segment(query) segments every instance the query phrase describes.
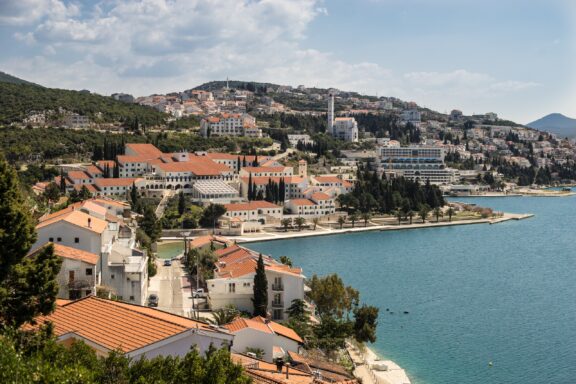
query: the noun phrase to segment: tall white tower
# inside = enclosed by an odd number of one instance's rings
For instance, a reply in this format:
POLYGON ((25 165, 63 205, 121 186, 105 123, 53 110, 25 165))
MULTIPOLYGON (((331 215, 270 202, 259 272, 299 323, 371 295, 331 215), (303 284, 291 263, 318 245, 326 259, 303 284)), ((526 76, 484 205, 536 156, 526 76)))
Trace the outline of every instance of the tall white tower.
POLYGON ((327 122, 327 131, 330 135, 334 135, 333 129, 334 127, 334 97, 336 92, 332 89, 328 91, 329 100, 328 101, 327 122))

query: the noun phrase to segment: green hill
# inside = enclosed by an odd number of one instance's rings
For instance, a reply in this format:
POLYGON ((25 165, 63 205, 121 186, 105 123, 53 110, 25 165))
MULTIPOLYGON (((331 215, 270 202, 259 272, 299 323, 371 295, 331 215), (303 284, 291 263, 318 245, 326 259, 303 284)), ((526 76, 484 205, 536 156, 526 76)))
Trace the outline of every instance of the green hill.
POLYGON ((13 76, 8 74, 1 71, 0 72, 0 82, 10 83, 15 84, 28 84, 35 85, 35 84, 24 80, 13 76))
POLYGON ((127 104, 108 97, 86 92, 48 88, 25 82, 24 81, 5 74, 0 79, 0 124, 9 124, 15 122, 20 122, 32 111, 42 111, 51 110, 56 111, 60 108, 90 117, 93 121, 106 123, 115 122, 131 122, 137 119, 141 125, 152 126, 164 124, 167 115, 152 108, 135 104, 127 104), (2 79, 17 79, 20 83, 6 81, 2 79), (101 113, 101 117, 97 116, 101 113))

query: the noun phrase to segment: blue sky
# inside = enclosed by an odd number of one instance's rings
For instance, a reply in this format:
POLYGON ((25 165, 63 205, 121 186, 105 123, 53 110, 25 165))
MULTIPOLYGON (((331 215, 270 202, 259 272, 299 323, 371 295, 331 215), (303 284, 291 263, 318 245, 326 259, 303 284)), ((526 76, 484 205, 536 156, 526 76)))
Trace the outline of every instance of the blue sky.
POLYGON ((74 89, 88 89, 100 93, 127 92, 138 95, 184 90, 206 81, 225 78, 274 82, 284 84, 332 87, 364 93, 399 97, 442 112, 456 108, 470 114, 492 111, 503 117, 526 123, 553 111, 576 117, 575 57, 576 7, 567 0, 216 0, 75 1, 55 0, 0 0, 0 70, 49 86, 74 89))

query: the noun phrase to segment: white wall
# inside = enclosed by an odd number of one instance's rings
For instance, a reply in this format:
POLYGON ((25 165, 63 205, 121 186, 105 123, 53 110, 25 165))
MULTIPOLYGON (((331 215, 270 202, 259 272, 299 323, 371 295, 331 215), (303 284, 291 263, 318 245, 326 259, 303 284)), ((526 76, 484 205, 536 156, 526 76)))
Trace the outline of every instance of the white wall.
POLYGON ((261 331, 249 328, 244 328, 234 333, 234 341, 231 351, 239 353, 245 353, 247 348, 258 348, 263 350, 265 354, 263 358, 265 360, 271 362, 273 358, 274 335, 270 333, 265 333, 261 331))

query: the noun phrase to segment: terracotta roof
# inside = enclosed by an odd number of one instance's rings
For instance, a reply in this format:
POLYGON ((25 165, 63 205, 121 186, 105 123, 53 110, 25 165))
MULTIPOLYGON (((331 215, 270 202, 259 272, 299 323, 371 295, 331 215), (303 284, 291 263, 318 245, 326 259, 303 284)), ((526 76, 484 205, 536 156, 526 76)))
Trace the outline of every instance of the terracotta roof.
POLYGON ((293 340, 299 343, 303 343, 302 338, 292 329, 273 321, 269 321, 266 324, 266 319, 260 316, 255 317, 250 320, 262 323, 266 325, 275 333, 282 336, 293 340))
POLYGON ((92 296, 60 306, 50 315, 37 318, 37 323, 41 324, 48 321, 53 322, 55 335, 59 337, 66 334, 72 333, 99 345, 109 350, 118 349, 124 352, 130 352, 179 334, 189 329, 202 328, 206 331, 212 331, 206 324, 150 308, 102 299, 92 296))
POLYGON ((140 178, 99 178, 94 180, 94 183, 98 188, 114 186, 130 186, 134 183, 142 179, 140 178))
POLYGON ((118 161, 120 164, 127 163, 142 163, 146 162, 151 159, 156 158, 154 157, 139 155, 134 156, 126 155, 120 155, 118 156, 117 157, 118 161))
POLYGON ((316 192, 311 195, 311 198, 315 200, 327 200, 331 199, 331 197, 325 193, 321 192, 316 192))
POLYGON ((232 243, 231 241, 223 237, 211 235, 206 235, 204 236, 200 236, 196 238, 189 242, 190 246, 194 248, 202 247, 209 244, 213 242, 219 243, 227 245, 232 243))
POLYGON ((44 220, 39 223, 36 227, 36 229, 40 229, 47 226, 60 221, 65 221, 76 226, 98 233, 102 233, 107 227, 107 223, 106 221, 77 210, 73 210, 66 213, 51 217, 44 220), (90 218, 90 226, 88 226, 88 221, 90 218))
MULTIPOLYGON (((279 183, 281 179, 285 179, 284 180, 286 184, 295 184, 299 183, 303 181, 303 177, 294 176, 274 177, 260 176, 252 177, 252 181, 257 185, 264 185, 268 184, 269 180, 279 183)), ((241 180, 247 184, 249 180, 249 177, 242 177, 241 180)))
POLYGON ((316 205, 314 202, 308 199, 292 199, 288 201, 293 205, 300 206, 312 206, 316 205))
MULTIPOLYGON (((69 259, 77 260, 85 262, 89 264, 96 265, 99 259, 99 255, 89 252, 66 246, 59 244, 54 243, 54 252, 57 256, 69 259)), ((47 243, 41 247, 44 247, 47 243)))
POLYGON ((155 167, 167 172, 190 172, 198 176, 217 176, 227 172, 233 171, 225 165, 217 163, 209 159, 200 157, 194 157, 191 161, 185 162, 164 163, 155 165, 155 167))
POLYGON ((113 160, 98 160, 96 164, 101 167, 104 168, 105 168, 107 164, 109 168, 112 169, 116 166, 116 162, 113 160))
POLYGON ((84 171, 69 171, 67 175, 68 178, 72 180, 83 179, 89 179, 93 178, 84 171))
POLYGON ((130 208, 130 204, 112 199, 104 197, 97 197, 99 198, 94 198, 90 201, 92 201, 97 204, 102 205, 112 205, 121 208, 130 208))
POLYGON ((94 165, 90 165, 86 167, 86 172, 87 172, 91 175, 99 175, 103 173, 101 169, 94 165))
MULTIPOLYGON (((255 273, 257 262, 259 255, 258 253, 242 247, 236 244, 229 247, 215 251, 215 255, 219 258, 215 274, 219 278, 237 278, 248 274, 255 273)), ((279 263, 269 256, 263 255, 263 259, 265 264, 265 269, 281 273, 287 273, 300 276, 302 273, 302 268, 292 268, 286 265, 279 263)))
POLYGON ((263 208, 274 209, 278 209, 282 207, 266 201, 252 201, 247 203, 239 203, 225 204, 227 211, 239 211, 254 210, 263 208))
POLYGON ((97 192, 97 190, 93 184, 74 184, 73 187, 76 191, 81 191, 83 187, 87 187, 86 188, 89 192, 93 193, 97 192))
POLYGON ((248 167, 243 167, 242 170, 243 170, 250 173, 256 173, 273 172, 277 173, 281 172, 285 172, 288 167, 281 166, 277 167, 265 167, 259 166, 261 167, 256 167, 246 166, 248 167))
POLYGON ((336 382, 342 382, 355 383, 357 382, 347 370, 341 366, 336 364, 315 359, 303 356, 297 353, 288 350, 288 354, 292 363, 296 368, 311 372, 315 370, 319 370, 323 377, 336 382))
POLYGON ((62 306, 67 304, 71 302, 71 300, 63 299, 61 299, 57 298, 56 301, 56 305, 58 306, 62 306))
POLYGON ((224 325, 224 328, 228 329, 230 332, 234 333, 247 328, 253 329, 262 332, 269 334, 274 334, 273 330, 269 327, 263 322, 256 320, 252 319, 248 319, 240 317, 237 317, 235 320, 228 324, 224 325))
POLYGON ((137 153, 141 156, 146 156, 150 158, 153 157, 160 157, 163 153, 157 148, 153 144, 145 143, 129 143, 125 145, 127 149, 129 149, 137 153))

